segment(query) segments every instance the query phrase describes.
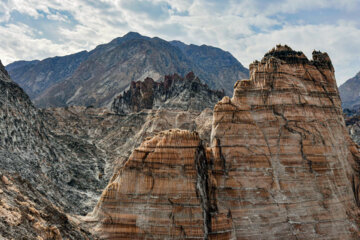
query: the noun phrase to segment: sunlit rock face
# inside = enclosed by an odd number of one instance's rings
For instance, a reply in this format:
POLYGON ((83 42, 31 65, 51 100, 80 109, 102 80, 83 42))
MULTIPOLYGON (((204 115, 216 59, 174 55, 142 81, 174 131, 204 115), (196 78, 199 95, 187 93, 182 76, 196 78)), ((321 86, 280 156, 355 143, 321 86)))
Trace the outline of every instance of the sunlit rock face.
POLYGON ((346 130, 332 64, 327 54, 313 51, 313 60, 308 60, 302 52, 296 52, 286 46, 278 46, 265 55, 263 59, 250 65, 250 79, 236 82, 233 98, 225 97, 215 106, 211 139, 212 147, 205 147, 196 133, 177 130, 164 132, 145 142, 135 150, 124 166, 114 175, 89 219, 96 225, 94 232, 105 239, 143 238, 164 239, 204 238, 209 239, 359 239, 359 152, 346 130))
POLYGON ((252 239, 356 239, 358 235, 358 211, 352 187, 356 188, 356 200, 358 193, 357 179, 352 185, 353 178, 358 179, 353 170, 357 169, 358 151, 348 135, 345 126, 333 68, 327 53, 313 52, 313 60, 309 61, 301 52, 296 52, 285 46, 279 46, 266 54, 261 61, 250 65, 250 80, 239 81, 235 86, 233 99, 225 98, 214 108, 214 119, 212 135, 215 177, 217 181, 216 193, 219 213, 231 212, 229 219, 233 222, 233 230, 237 238, 252 239))

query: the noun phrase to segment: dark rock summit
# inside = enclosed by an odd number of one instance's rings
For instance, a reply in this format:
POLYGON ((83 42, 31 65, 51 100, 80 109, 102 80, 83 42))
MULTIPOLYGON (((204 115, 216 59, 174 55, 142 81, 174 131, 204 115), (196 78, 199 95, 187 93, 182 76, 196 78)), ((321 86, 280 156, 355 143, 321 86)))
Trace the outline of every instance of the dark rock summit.
POLYGON ((189 72, 184 79, 177 74, 171 75, 166 75, 163 82, 156 82, 151 78, 147 78, 143 81, 131 82, 130 89, 114 99, 112 106, 112 110, 118 114, 126 114, 139 111, 143 109, 160 109, 162 108, 169 109, 192 110, 201 111, 209 107, 213 107, 224 95, 224 91, 218 91, 210 90, 208 86, 202 83, 198 77, 197 78, 193 72, 189 72))

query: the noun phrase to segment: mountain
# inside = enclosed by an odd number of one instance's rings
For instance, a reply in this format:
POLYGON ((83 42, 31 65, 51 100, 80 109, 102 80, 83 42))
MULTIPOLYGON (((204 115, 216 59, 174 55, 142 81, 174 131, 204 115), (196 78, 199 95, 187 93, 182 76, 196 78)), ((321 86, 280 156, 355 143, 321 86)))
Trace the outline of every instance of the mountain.
POLYGON ((30 97, 32 99, 36 98, 40 94, 45 91, 48 87, 62 81, 73 74, 80 64, 82 62, 87 59, 89 53, 85 51, 62 57, 58 57, 50 58, 40 61, 37 60, 33 61, 18 61, 5 66, 13 80, 21 86, 30 97))
POLYGON ((224 97, 214 108, 210 148, 204 144, 197 133, 178 129, 163 131, 144 141, 119 168, 110 181, 93 212, 86 220, 94 225, 91 230, 102 239, 240 239, 356 239, 360 237, 359 211, 360 155, 357 146, 349 137, 345 125, 333 67, 329 56, 325 53, 313 51, 313 60, 308 60, 304 54, 280 45, 266 54, 261 61, 256 61, 250 65, 251 79, 236 82, 233 97, 224 97))
POLYGON ((147 78, 143 81, 131 82, 130 89, 126 91, 121 95, 114 99, 111 109, 118 114, 124 114, 137 111, 144 109, 180 109, 185 111, 190 110, 201 111, 207 108, 212 108, 217 102, 221 100, 224 95, 224 91, 218 91, 210 90, 206 84, 201 83, 200 79, 191 72, 189 72, 184 79, 177 74, 165 76, 164 81, 160 82, 156 82, 151 78, 147 78))
POLYGON ((183 43, 179 41, 171 41, 170 43, 174 46, 178 47, 183 53, 196 67, 196 69, 202 69, 201 75, 198 75, 203 79, 215 79, 214 83, 205 81, 213 89, 224 89, 226 94, 230 96, 232 95, 234 84, 234 79, 243 79, 248 77, 248 69, 244 68, 229 52, 211 46, 203 45, 199 46, 192 44, 188 45, 183 43))
POLYGON ((352 78, 348 80, 343 84, 339 87, 339 90, 343 108, 355 109, 360 108, 360 72, 359 72, 352 78))
POLYGON ((152 38, 147 37, 131 32, 122 37, 114 39, 109 43, 100 45, 90 52, 83 52, 63 57, 46 59, 42 61, 13 63, 7 66, 11 75, 24 89, 28 91, 35 105, 41 107, 77 105, 101 107, 110 106, 115 96, 117 96, 130 86, 131 81, 140 81, 148 77, 152 78, 156 81, 160 80, 163 76, 176 73, 184 75, 192 70, 205 83, 212 89, 224 89, 226 94, 231 94, 235 81, 248 77, 248 71, 229 53, 217 48, 206 46, 187 45, 177 41, 169 42, 156 37, 152 38))

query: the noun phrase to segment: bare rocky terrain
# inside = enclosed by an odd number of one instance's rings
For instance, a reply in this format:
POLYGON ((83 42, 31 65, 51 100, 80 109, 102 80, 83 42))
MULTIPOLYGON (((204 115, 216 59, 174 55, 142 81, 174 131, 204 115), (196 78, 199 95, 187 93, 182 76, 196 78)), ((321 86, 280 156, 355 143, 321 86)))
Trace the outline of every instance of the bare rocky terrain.
POLYGON ((204 45, 200 46, 186 44, 179 42, 169 42, 156 37, 151 38, 131 32, 121 37, 117 38, 106 44, 100 45, 89 52, 82 52, 67 56, 51 58, 40 61, 25 61, 15 62, 6 66, 14 81, 20 85, 30 96, 35 105, 39 107, 61 107, 75 105, 81 106, 110 107, 114 98, 124 91, 128 89, 132 81, 141 81, 149 77, 159 82, 163 76, 176 73, 182 76, 192 71, 205 83, 212 89, 224 89, 225 93, 230 95, 234 84, 238 79, 248 78, 248 69, 244 68, 230 53, 214 47, 204 45))
MULTIPOLYGON (((11 239, 85 239, 162 238, 280 239, 359 239, 359 158, 358 147, 347 134, 332 64, 327 54, 314 51, 312 60, 308 60, 302 52, 296 52, 286 46, 278 46, 266 54, 263 59, 250 65, 251 78, 235 83, 233 98, 224 97, 225 92, 213 90, 192 72, 183 77, 177 74, 129 82, 129 89, 105 101, 110 108, 99 108, 91 105, 58 107, 38 109, 32 103, 28 95, 12 80, 1 63, 0 70, 0 238, 11 239)), ((207 53, 195 46, 174 42, 169 43, 192 59, 204 59, 201 63, 204 70, 211 65, 210 56, 218 54, 218 48, 207 53)), ((356 143, 359 125, 356 114, 345 119, 356 143)), ((98 50, 111 52, 126 41, 120 38, 110 44, 99 46, 98 50)), ((39 62, 22 62, 11 67, 32 67, 39 62)), ((66 74, 75 74, 77 70, 72 68, 66 74)), ((54 79, 48 78, 44 83, 51 84, 54 79)), ((140 42, 150 39, 141 36, 140 42)), ((74 60, 72 64, 84 65, 74 60)), ((151 41, 162 42, 158 38, 151 41)))
MULTIPOLYGON (((87 230, 79 227, 78 215, 84 215, 91 212, 103 189, 119 166, 123 165, 133 149, 145 139, 163 130, 174 128, 197 130, 203 138, 209 141, 212 121, 212 107, 217 101, 211 102, 210 108, 205 108, 204 102, 198 104, 204 107, 196 110, 170 109, 140 109, 126 115, 119 115, 105 108, 81 107, 76 106, 63 108, 38 109, 34 107, 25 92, 15 83, 11 81, 7 72, 1 64, 1 79, 0 129, 1 133, 0 142, 0 177, 2 177, 0 210, 4 215, 0 219, 0 232, 4 232, 3 237, 16 239, 23 236, 41 236, 45 239, 59 238, 80 239, 92 238, 87 230)), ((210 98, 216 96, 212 91, 208 89, 210 98)), ((198 83, 198 79, 194 77, 188 81, 198 83)), ((196 93, 197 88, 193 88, 190 92, 196 93)))

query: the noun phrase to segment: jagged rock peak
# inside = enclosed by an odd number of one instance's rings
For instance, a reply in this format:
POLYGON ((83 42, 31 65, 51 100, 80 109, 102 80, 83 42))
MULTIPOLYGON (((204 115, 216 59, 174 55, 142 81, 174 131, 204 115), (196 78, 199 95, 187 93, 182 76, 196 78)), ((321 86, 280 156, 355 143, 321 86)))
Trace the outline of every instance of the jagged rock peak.
MULTIPOLYGON (((278 45, 263 56, 262 61, 257 61, 257 60, 250 64, 250 79, 238 81, 234 86, 236 88, 264 88, 270 90, 277 86, 273 86, 274 77, 278 77, 284 73, 288 73, 293 75, 304 81, 309 80, 313 80, 328 84, 327 86, 332 89, 329 91, 338 91, 337 89, 333 66, 327 53, 323 53, 319 51, 313 51, 313 60, 310 61, 301 51, 295 51, 286 45, 284 46, 278 45), (295 66, 299 69, 306 70, 304 71, 293 71, 295 66)), ((290 82, 286 83, 290 85, 290 82)))
POLYGON ((147 78, 143 81, 131 82, 130 89, 119 96, 113 101, 112 110, 118 114, 125 114, 140 111, 143 109, 156 109, 163 108, 189 110, 198 110, 200 111, 208 107, 212 108, 224 95, 224 91, 218 91, 212 90, 205 84, 201 83, 200 79, 192 72, 190 72, 184 78, 177 74, 167 75, 164 77, 164 81, 160 82, 156 82, 151 78, 147 78))
POLYGON ((276 47, 267 52, 262 60, 263 61, 265 61, 273 57, 284 61, 289 64, 306 63, 310 62, 309 61, 302 51, 294 51, 293 49, 286 45, 277 45, 276 47))
MULTIPOLYGON (((305 55, 302 51, 295 51, 290 47, 286 45, 281 45, 279 44, 264 55, 264 57, 261 61, 267 61, 272 58, 280 59, 280 60, 284 61, 288 64, 311 64, 319 67, 326 68, 327 68, 333 71, 334 70, 330 59, 327 53, 323 53, 319 51, 314 50, 312 53, 312 58, 314 58, 310 61, 305 55)), ((253 62, 257 64, 258 61, 253 62)))

